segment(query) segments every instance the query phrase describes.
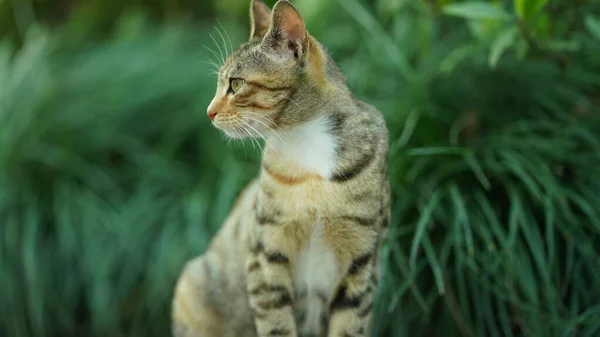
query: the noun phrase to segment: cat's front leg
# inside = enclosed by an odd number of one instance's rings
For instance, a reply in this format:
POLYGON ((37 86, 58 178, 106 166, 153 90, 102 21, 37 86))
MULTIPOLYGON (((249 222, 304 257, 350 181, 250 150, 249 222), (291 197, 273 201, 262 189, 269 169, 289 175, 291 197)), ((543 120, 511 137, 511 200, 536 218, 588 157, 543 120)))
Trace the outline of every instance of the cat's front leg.
POLYGON ((368 268, 364 268, 363 275, 348 277, 344 280, 331 305, 331 312, 328 337, 365 337, 370 336, 371 322, 371 316, 373 304, 373 295, 377 285, 372 273, 368 268))
POLYGON ((333 231, 337 239, 335 243, 338 259, 346 266, 345 273, 340 282, 335 295, 330 305, 330 312, 328 337, 366 337, 370 336, 371 315, 375 290, 377 286, 376 261, 377 257, 376 234, 369 228, 352 224, 352 221, 346 221, 347 224, 341 224, 333 231))
POLYGON ((246 264, 247 288, 250 306, 253 312, 258 337, 270 337, 274 336, 291 337, 297 337, 296 327, 293 314, 294 288, 291 276, 291 255, 281 240, 276 240, 277 235, 262 235, 253 242, 246 264), (264 240, 266 236, 270 240, 264 240))

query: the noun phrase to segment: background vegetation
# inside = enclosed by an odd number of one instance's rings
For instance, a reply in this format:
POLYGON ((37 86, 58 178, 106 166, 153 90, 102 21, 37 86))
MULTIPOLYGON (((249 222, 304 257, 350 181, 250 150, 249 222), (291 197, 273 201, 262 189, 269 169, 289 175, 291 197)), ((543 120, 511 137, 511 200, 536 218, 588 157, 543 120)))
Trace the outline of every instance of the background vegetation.
MULTIPOLYGON (((312 34, 325 43, 346 74, 357 96, 377 106, 385 115, 391 135, 390 170, 394 193, 392 230, 383 252, 386 274, 377 299, 375 336, 600 336, 600 24, 600 3, 586 0, 525 0, 480 2, 445 0, 295 0, 312 34)), ((205 110, 215 90, 208 63, 218 53, 245 40, 248 32, 248 0, 0 0, 0 317, 0 336, 20 337, 73 336, 168 336, 171 292, 184 261, 202 252, 241 188, 257 172, 258 150, 252 143, 230 143, 206 121, 205 110)))

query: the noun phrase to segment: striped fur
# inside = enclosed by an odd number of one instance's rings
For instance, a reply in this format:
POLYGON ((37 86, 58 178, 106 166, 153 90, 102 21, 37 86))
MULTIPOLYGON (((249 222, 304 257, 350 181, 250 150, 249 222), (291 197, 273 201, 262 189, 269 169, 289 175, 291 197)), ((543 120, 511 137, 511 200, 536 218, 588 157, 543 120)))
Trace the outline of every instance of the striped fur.
POLYGON ((264 3, 254 0, 250 7, 252 26, 249 40, 230 55, 220 69, 217 91, 207 111, 215 126, 231 137, 259 136, 266 139, 260 174, 241 192, 228 217, 204 254, 188 261, 179 278, 172 303, 172 324, 175 337, 265 337, 269 336, 304 337, 350 337, 369 336, 373 296, 379 276, 378 253, 390 220, 390 192, 387 170, 388 134, 382 114, 373 107, 354 98, 338 68, 314 37, 308 34, 300 15, 288 1, 279 1, 271 11, 264 3), (231 77, 243 79, 245 83, 235 91, 229 85, 231 77))

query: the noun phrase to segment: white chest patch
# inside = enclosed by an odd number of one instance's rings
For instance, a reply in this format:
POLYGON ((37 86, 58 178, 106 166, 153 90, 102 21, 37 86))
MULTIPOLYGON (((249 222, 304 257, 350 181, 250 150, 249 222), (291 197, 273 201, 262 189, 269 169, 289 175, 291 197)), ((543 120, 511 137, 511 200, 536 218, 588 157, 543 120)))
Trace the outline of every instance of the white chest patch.
POLYGON ((322 235, 323 225, 319 223, 313 226, 312 232, 309 240, 300 253, 297 261, 296 270, 296 284, 298 288, 306 291, 307 308, 305 324, 301 328, 302 332, 307 333, 313 333, 320 330, 320 324, 321 314, 325 309, 322 297, 324 296, 329 300, 332 296, 336 288, 339 281, 339 275, 335 256, 322 241, 322 235))
POLYGON ((330 131, 329 120, 325 117, 318 117, 310 121, 299 126, 292 130, 279 133, 280 138, 276 136, 270 138, 271 144, 279 155, 288 159, 305 169, 326 178, 330 178, 334 170, 336 158, 337 143, 335 137, 330 131))

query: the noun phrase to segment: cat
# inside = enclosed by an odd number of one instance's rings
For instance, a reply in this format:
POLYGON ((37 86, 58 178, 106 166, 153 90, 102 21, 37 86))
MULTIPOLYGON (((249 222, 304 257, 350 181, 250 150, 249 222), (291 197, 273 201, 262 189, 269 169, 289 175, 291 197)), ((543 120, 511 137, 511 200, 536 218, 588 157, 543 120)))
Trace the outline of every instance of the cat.
POLYGON ((250 182, 240 193, 224 223, 204 254, 187 262, 178 279, 172 302, 172 331, 175 337, 264 337, 270 336, 303 337, 339 337, 370 336, 373 296, 379 277, 378 253, 390 221, 390 189, 387 170, 388 132, 383 116, 377 109, 355 98, 346 84, 345 77, 321 44, 307 32, 303 18, 291 2, 280 0, 271 9, 261 1, 255 0, 250 3, 250 38, 229 56, 219 70, 216 94, 207 109, 207 115, 215 127, 232 138, 263 137, 265 141, 259 176, 250 182))

